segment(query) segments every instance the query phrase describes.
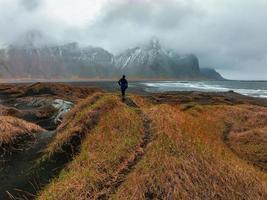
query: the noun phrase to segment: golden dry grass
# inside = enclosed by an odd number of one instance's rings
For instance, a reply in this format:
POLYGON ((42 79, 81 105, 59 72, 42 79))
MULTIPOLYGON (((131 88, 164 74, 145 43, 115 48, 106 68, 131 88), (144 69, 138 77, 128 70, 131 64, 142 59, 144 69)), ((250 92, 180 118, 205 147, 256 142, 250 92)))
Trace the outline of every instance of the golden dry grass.
POLYGON ((239 157, 247 160, 256 166, 266 171, 267 173, 267 127, 260 129, 255 129, 239 133, 235 133, 235 134, 231 133, 229 137, 229 145, 239 157))
POLYGON ((34 138, 34 133, 44 131, 42 128, 37 125, 33 124, 17 118, 9 116, 0 116, 0 147, 3 148, 5 147, 3 146, 10 146, 15 145, 16 142, 22 138, 26 136, 33 136, 34 138))
POLYGON ((132 95, 131 97, 151 121, 152 125, 151 131, 154 135, 153 139, 149 145, 145 148, 141 158, 126 174, 117 174, 125 164, 125 160, 130 160, 142 140, 144 132, 144 122, 140 112, 136 112, 131 108, 119 102, 118 98, 111 95, 101 95, 97 101, 91 99, 97 96, 87 99, 77 106, 65 119, 54 142, 48 147, 48 152, 56 152, 65 144, 69 143, 72 136, 81 133, 85 135, 81 147, 81 151, 67 167, 61 172, 59 177, 53 180, 38 196, 38 200, 76 200, 95 199, 103 194, 109 194, 104 198, 141 200, 145 199, 183 199, 187 200, 196 199, 215 199, 226 200, 230 199, 263 200, 267 199, 267 175, 246 161, 257 164, 258 160, 266 159, 266 108, 244 105, 195 105, 183 111, 183 106, 176 103, 156 105, 149 102, 144 98, 132 95), (97 110, 100 115, 97 125, 92 128, 89 123, 95 115, 89 114, 97 110), (126 176, 115 190, 111 185, 116 183, 116 176, 126 176))
POLYGON ((54 180, 44 191, 40 193, 39 200, 52 200, 56 199, 65 200, 72 200, 93 199, 106 190, 105 185, 118 175, 118 171, 124 164, 125 160, 129 159, 141 141, 143 134, 143 127, 142 121, 135 111, 133 111, 113 97, 112 97, 116 102, 116 106, 108 110, 101 118, 98 125, 93 130, 86 132, 87 136, 82 145, 81 152, 60 175, 60 177, 54 180))
POLYGON ((21 117, 23 114, 23 112, 17 109, 12 107, 8 107, 1 105, 0 106, 0 116, 10 116, 21 117))
POLYGON ((91 95, 97 92, 100 92, 101 90, 96 88, 90 87, 73 86, 65 84, 55 83, 36 83, 31 85, 24 88, 22 94, 27 96, 30 95, 46 95, 44 94, 59 96, 57 97, 61 98, 75 102, 85 98, 89 95, 91 95))
POLYGON ((48 98, 54 97, 75 102, 77 102, 82 99, 86 98, 89 95, 91 95, 97 92, 101 92, 103 90, 96 88, 92 87, 74 86, 68 84, 52 83, 51 83, 40 82, 29 85, 30 84, 1 84, 0 87, 0 91, 1 91, 7 94, 11 97, 17 98, 33 96, 37 96, 50 97, 48 98))
POLYGON ((16 140, 17 137, 24 135, 31 135, 34 133, 43 131, 43 129, 37 125, 30 123, 20 119, 8 116, 0 116, 0 133, 1 131, 0 138, 0 142, 1 144, 5 144, 12 143, 12 141, 16 140))
POLYGON ((56 153, 64 151, 63 149, 64 145, 71 145, 72 140, 76 138, 80 140, 85 136, 87 132, 95 126, 98 120, 101 115, 107 113, 114 107, 118 104, 118 100, 115 96, 111 95, 107 95, 103 96, 100 92, 96 94, 91 96, 80 102, 71 112, 67 114, 62 124, 58 128, 56 136, 52 142, 50 143, 45 151, 46 155, 44 157, 50 158, 56 153))
POLYGON ((267 130, 267 108, 248 104, 249 105, 244 105, 228 106, 224 105, 212 106, 199 106, 187 111, 189 114, 197 116, 210 116, 218 120, 220 120, 228 127, 226 132, 221 137, 225 144, 237 155, 241 158, 258 167, 266 171, 267 169, 267 130))
POLYGON ((256 106, 247 105, 243 105, 228 110, 226 117, 226 121, 232 125, 231 131, 230 131, 226 141, 229 146, 239 157, 248 161, 254 165, 266 171, 267 171, 267 108, 256 106))
POLYGON ((161 105, 163 106, 155 106, 147 110, 147 113, 153 122, 156 138, 141 161, 113 197, 113 199, 195 199, 267 199, 266 176, 241 160, 227 148, 222 140, 222 136, 225 128, 223 120, 214 113, 205 113, 205 108, 195 108, 196 110, 188 112, 181 112, 179 106, 161 105), (261 178, 265 176, 265 179, 261 178))

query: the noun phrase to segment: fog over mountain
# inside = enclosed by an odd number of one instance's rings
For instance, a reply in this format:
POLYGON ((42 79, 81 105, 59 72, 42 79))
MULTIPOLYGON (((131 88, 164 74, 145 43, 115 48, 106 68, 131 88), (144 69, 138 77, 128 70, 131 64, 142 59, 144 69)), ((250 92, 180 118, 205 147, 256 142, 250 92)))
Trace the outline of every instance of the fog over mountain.
POLYGON ((194 54, 199 58, 200 66, 214 68, 227 78, 236 79, 266 79, 267 69, 267 27, 264 23, 267 7, 267 2, 263 0, 237 0, 233 1, 229 0, 118 0, 79 0, 75 1, 69 0, 0 0, 0 45, 2 49, 10 45, 23 45, 33 41, 32 45, 40 46, 51 45, 61 45, 76 41, 84 48, 90 45, 102 47, 112 54, 117 55, 129 48, 134 48, 144 43, 155 36, 161 41, 162 46, 172 49, 182 54, 194 54), (31 35, 32 32, 41 33, 31 35))
POLYGON ((86 46, 88 47, 81 47, 76 43, 70 43, 63 45, 42 45, 39 41, 43 36, 38 32, 30 32, 25 39, 28 43, 16 45, 14 44, 0 50, 0 74, 3 79, 13 79, 28 78, 33 79, 37 78, 54 79, 62 79, 101 78, 117 78, 122 74, 127 74, 128 78, 143 79, 168 79, 173 78, 183 80, 220 80, 224 78, 213 69, 199 69, 199 59, 194 54, 181 54, 175 50, 171 49, 167 49, 161 46, 160 41, 154 38, 139 46, 127 50, 115 55, 100 47, 86 46))

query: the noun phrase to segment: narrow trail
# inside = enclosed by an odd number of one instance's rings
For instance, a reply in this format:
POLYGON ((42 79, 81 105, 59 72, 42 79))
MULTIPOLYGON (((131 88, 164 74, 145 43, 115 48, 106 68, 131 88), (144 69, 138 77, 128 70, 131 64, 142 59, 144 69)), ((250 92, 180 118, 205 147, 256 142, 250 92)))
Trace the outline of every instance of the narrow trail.
POLYGON ((233 124, 229 123, 226 123, 225 126, 225 128, 222 135, 222 139, 226 146, 231 149, 231 147, 229 143, 229 135, 232 129, 233 124))
POLYGON ((103 190, 102 191, 95 199, 100 200, 104 200, 111 199, 112 195, 116 193, 118 189, 123 183, 126 179, 129 174, 135 169, 135 167, 141 160, 145 154, 148 146, 153 140, 153 134, 151 126, 151 121, 146 115, 140 108, 140 107, 133 102, 130 98, 126 98, 124 102, 126 105, 134 109, 138 115, 142 118, 144 130, 144 135, 141 142, 131 156, 126 160, 119 166, 118 170, 107 183, 103 186, 103 190))
POLYGON ((34 183, 30 183, 30 171, 36 160, 41 154, 41 152, 45 147, 51 140, 55 132, 56 131, 44 131, 46 132, 37 133, 35 139, 27 144, 29 147, 25 150, 15 154, 11 156, 8 160, 6 165, 0 172, 0 199, 3 200, 8 199, 12 199, 12 195, 17 196, 19 192, 22 199, 33 199, 33 197, 31 198, 31 192, 35 192, 36 188, 33 188, 37 185, 34 183), (28 192, 22 192, 27 191, 28 192))

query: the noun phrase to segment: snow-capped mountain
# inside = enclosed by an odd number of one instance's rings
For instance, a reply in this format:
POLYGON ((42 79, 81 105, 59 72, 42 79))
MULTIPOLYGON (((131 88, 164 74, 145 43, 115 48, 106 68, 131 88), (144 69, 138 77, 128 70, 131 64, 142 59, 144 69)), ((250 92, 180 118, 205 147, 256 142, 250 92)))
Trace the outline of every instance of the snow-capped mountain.
POLYGON ((91 46, 83 48, 76 43, 72 43, 64 45, 55 45, 39 46, 34 43, 29 43, 17 45, 11 45, 4 49, 0 50, 0 74, 2 78, 90 78, 110 78, 117 77, 124 73, 129 77, 138 78, 166 78, 189 79, 218 79, 219 75, 214 71, 207 71, 202 72, 199 67, 198 58, 194 55, 181 55, 174 50, 165 49, 160 44, 158 40, 153 39, 146 44, 127 50, 116 56, 113 55, 104 49, 99 47, 93 47, 91 46))
POLYGON ((22 46, 10 46, 6 49, 0 50, 0 72, 3 77, 12 78, 22 77, 45 78, 68 77, 72 76, 89 77, 103 77, 110 76, 112 69, 114 56, 102 48, 96 47, 92 47, 80 48, 76 42, 59 46, 49 46, 37 47, 24 45, 22 46))
POLYGON ((153 78, 160 77, 167 78, 165 77, 174 78, 185 77, 192 78, 196 77, 200 75, 199 65, 197 57, 193 55, 180 55, 173 50, 169 50, 162 47, 161 46, 158 40, 153 39, 149 43, 135 48, 129 49, 117 56, 116 55, 115 61, 116 67, 122 71, 132 76, 141 77, 148 77, 153 78))

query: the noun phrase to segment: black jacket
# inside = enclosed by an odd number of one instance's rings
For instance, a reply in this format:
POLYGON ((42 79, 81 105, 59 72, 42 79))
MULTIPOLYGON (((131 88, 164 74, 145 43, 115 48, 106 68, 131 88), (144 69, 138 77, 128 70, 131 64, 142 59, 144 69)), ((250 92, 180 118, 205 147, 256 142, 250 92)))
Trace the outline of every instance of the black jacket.
POLYGON ((124 78, 123 78, 119 80, 118 83, 120 86, 122 90, 126 90, 128 87, 128 81, 124 78))

